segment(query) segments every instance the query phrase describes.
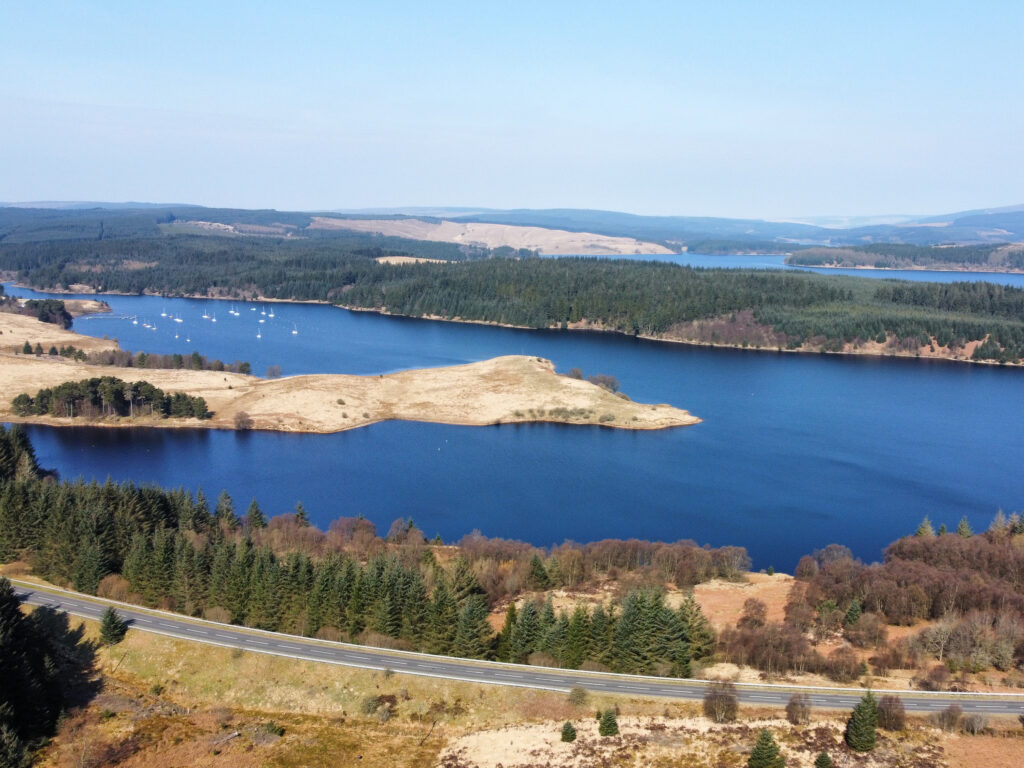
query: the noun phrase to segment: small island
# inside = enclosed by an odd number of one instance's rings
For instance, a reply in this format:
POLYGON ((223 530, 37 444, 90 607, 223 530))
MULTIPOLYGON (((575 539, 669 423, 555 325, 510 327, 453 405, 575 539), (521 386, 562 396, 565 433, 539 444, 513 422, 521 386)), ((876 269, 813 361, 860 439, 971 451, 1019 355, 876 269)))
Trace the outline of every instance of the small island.
MULTIPOLYGON (((332 433, 391 419, 465 425, 538 422, 597 425, 628 429, 658 429, 696 424, 701 420, 674 406, 637 403, 608 386, 556 373, 550 360, 530 356, 506 356, 458 366, 412 370, 377 376, 322 374, 265 379, 228 371, 118 367, 85 364, 58 356, 16 353, 23 340, 35 345, 37 336, 47 338, 41 346, 71 344, 80 348, 96 340, 21 316, 0 314, 0 348, 4 362, 0 369, 0 420, 57 425, 191 427, 332 433), (21 395, 34 396, 38 390, 94 378, 115 376, 125 382, 144 381, 168 393, 183 393, 203 400, 210 413, 209 418, 165 418, 151 414, 129 417, 110 415, 89 419, 14 411, 13 401, 21 395)), ((116 347, 116 341, 102 341, 104 348, 116 347)))

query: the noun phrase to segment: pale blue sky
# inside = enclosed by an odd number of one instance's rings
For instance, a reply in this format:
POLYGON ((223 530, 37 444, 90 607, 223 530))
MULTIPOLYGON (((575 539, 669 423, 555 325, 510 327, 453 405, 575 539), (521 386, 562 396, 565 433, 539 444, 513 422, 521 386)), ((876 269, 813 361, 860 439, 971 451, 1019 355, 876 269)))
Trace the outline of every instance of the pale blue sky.
POLYGON ((169 2, 9 2, 0 6, 0 200, 142 200, 293 209, 418 205, 604 208, 642 213, 767 217, 826 214, 933 213, 1024 202, 1024 2, 509 2, 169 2))

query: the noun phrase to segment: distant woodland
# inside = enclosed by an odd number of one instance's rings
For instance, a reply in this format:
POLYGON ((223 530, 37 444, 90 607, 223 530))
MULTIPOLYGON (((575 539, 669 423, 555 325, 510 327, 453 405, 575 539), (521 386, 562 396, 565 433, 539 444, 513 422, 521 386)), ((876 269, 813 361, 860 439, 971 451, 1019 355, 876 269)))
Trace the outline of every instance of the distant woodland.
POLYGON ((15 233, 0 241, 0 270, 33 287, 66 289, 75 284, 112 292, 315 300, 412 316, 427 315, 538 328, 567 328, 576 324, 629 334, 738 347, 854 352, 874 343, 879 352, 916 353, 923 348, 978 360, 1017 362, 1024 354, 1024 290, 985 283, 913 284, 766 271, 698 269, 663 263, 581 258, 469 258, 455 246, 356 234, 318 238, 253 237, 188 234, 161 235, 158 227, 156 235, 19 241, 15 233), (374 259, 385 254, 461 260, 443 264, 381 264, 374 259))
POLYGON ((853 247, 831 248, 809 248, 801 250, 787 257, 786 262, 793 265, 842 267, 849 268, 864 267, 880 269, 909 269, 913 268, 987 270, 1024 270, 1024 245, 992 244, 929 246, 898 244, 872 244, 853 247))

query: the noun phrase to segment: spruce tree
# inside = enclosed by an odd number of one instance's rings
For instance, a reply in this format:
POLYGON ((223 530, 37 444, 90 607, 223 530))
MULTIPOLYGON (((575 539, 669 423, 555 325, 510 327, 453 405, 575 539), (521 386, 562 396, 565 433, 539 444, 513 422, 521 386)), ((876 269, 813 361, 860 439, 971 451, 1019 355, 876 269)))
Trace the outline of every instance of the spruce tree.
POLYGON ((780 750, 771 733, 768 729, 762 729, 755 744, 747 763, 748 768, 783 768, 786 764, 785 758, 780 754, 780 750))
POLYGON ((547 572, 539 556, 534 554, 530 562, 529 582, 531 587, 536 590, 546 590, 550 585, 550 580, 547 572))
POLYGON ((931 538, 935 536, 935 531, 928 517, 926 516, 919 525, 914 536, 921 537, 931 538))
POLYGON ((957 535, 963 538, 969 538, 973 536, 973 532, 966 516, 964 516, 960 520, 956 530, 957 535))
POLYGON ((853 598, 845 616, 844 621, 847 626, 851 626, 857 622, 862 614, 861 604, 857 598, 853 598))
POLYGON ((107 607, 102 615, 100 629, 100 635, 102 643, 109 646, 115 645, 121 642, 127 633, 128 626, 113 607, 107 607))
POLYGON ((827 752, 823 751, 816 757, 814 764, 814 768, 833 768, 833 762, 827 752))
POLYGON ((599 735, 603 737, 619 735, 619 729, 616 716, 614 709, 608 709, 603 712, 599 721, 599 735))
POLYGON ((875 748, 876 740, 876 731, 878 719, 877 701, 869 690, 854 709, 847 723, 845 734, 845 741, 850 748, 859 752, 868 752, 875 748))
POLYGON ((487 619, 489 613, 486 601, 482 596, 472 595, 465 601, 459 615, 454 641, 453 655, 465 658, 483 659, 487 657, 490 647, 490 643, 492 634, 487 619))
POLYGON ((296 502, 295 510, 296 522, 303 527, 309 526, 309 520, 304 506, 301 501, 296 502))
POLYGON ((246 516, 246 521, 250 530, 258 530, 266 527, 266 520, 257 502, 254 498, 249 505, 246 516))
POLYGON ((566 721, 563 726, 561 732, 561 742, 574 742, 577 737, 577 732, 571 722, 566 721))

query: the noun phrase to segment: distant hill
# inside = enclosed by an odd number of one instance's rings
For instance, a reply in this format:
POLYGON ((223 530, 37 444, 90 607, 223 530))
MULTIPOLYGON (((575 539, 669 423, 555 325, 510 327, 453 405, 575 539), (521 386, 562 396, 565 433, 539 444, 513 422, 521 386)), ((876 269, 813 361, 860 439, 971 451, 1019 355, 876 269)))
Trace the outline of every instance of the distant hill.
POLYGON ((497 210, 468 207, 405 207, 336 211, 302 212, 267 209, 254 210, 150 203, 43 202, 0 204, 0 240, 7 243, 67 239, 106 239, 120 237, 158 237, 167 233, 169 223, 196 222, 225 225, 238 235, 264 235, 285 234, 289 237, 325 237, 323 231, 310 229, 314 216, 342 219, 367 217, 528 226, 630 238, 665 246, 672 250, 706 253, 787 252, 809 247, 845 247, 881 244, 926 246, 937 245, 977 245, 1024 241, 1024 205, 972 210, 938 216, 912 218, 904 216, 852 217, 833 216, 791 221, 678 216, 650 216, 592 209, 531 209, 497 210))

